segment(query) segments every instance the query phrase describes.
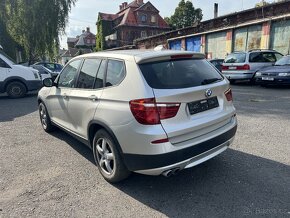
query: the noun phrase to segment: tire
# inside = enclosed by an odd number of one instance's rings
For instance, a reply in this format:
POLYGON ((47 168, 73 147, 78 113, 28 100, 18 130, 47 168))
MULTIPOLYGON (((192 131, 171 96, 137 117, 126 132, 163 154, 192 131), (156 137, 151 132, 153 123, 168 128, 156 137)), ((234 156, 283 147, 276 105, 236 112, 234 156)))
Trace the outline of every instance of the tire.
POLYGON ((94 159, 99 170, 105 180, 111 183, 116 183, 121 181, 129 177, 130 173, 130 172, 126 167, 123 162, 121 155, 116 146, 117 142, 113 139, 109 133, 102 129, 96 132, 93 141, 93 149, 94 159))
POLYGON ((55 130, 55 126, 53 126, 53 124, 51 122, 49 115, 45 106, 42 102, 39 105, 39 113, 41 124, 45 132, 53 132, 51 131, 55 130))
POLYGON ((23 83, 16 81, 12 82, 11 82, 7 85, 6 90, 7 93, 10 98, 19 98, 24 97, 27 92, 26 86, 23 83))

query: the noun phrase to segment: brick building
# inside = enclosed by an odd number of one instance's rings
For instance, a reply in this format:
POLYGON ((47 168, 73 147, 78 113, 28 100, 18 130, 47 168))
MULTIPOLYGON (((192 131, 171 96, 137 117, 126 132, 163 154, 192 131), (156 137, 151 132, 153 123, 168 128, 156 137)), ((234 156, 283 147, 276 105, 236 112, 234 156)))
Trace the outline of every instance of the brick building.
POLYGON ((74 37, 69 37, 67 38, 67 42, 68 48, 80 48, 93 49, 96 45, 96 38, 95 34, 91 33, 89 27, 87 27, 86 30, 83 30, 81 35, 74 37))
POLYGON ((170 30, 169 26, 159 14, 159 10, 154 7, 151 2, 144 3, 143 0, 135 0, 129 4, 126 2, 122 3, 119 7, 119 11, 117 14, 113 14, 99 13, 97 24, 98 33, 97 34, 97 50, 101 50, 111 48, 119 47, 133 44, 133 40, 140 38, 144 38, 165 32, 170 30))

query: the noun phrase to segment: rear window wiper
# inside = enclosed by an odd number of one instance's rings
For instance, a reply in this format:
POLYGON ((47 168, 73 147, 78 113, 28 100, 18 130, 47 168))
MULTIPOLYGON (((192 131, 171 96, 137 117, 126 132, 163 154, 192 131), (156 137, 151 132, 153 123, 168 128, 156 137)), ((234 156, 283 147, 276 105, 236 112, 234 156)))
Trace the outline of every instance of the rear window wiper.
POLYGON ((221 78, 210 78, 212 79, 207 79, 203 80, 201 84, 204 85, 213 83, 219 81, 224 80, 221 78))

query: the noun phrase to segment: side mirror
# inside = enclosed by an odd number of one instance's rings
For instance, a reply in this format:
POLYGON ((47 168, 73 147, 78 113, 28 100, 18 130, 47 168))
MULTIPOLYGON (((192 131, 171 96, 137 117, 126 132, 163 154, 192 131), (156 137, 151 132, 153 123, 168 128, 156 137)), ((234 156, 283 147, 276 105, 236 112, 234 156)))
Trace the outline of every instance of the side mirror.
POLYGON ((43 80, 43 85, 46 87, 51 87, 55 85, 52 79, 53 78, 47 78, 43 80))

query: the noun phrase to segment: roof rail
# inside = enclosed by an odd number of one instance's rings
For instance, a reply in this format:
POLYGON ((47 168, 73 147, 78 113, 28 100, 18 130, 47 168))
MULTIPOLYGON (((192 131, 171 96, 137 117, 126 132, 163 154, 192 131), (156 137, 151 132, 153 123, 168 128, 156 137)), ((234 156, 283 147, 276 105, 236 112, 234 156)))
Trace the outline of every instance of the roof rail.
POLYGON ((258 51, 276 51, 273 49, 252 49, 247 52, 258 51))

